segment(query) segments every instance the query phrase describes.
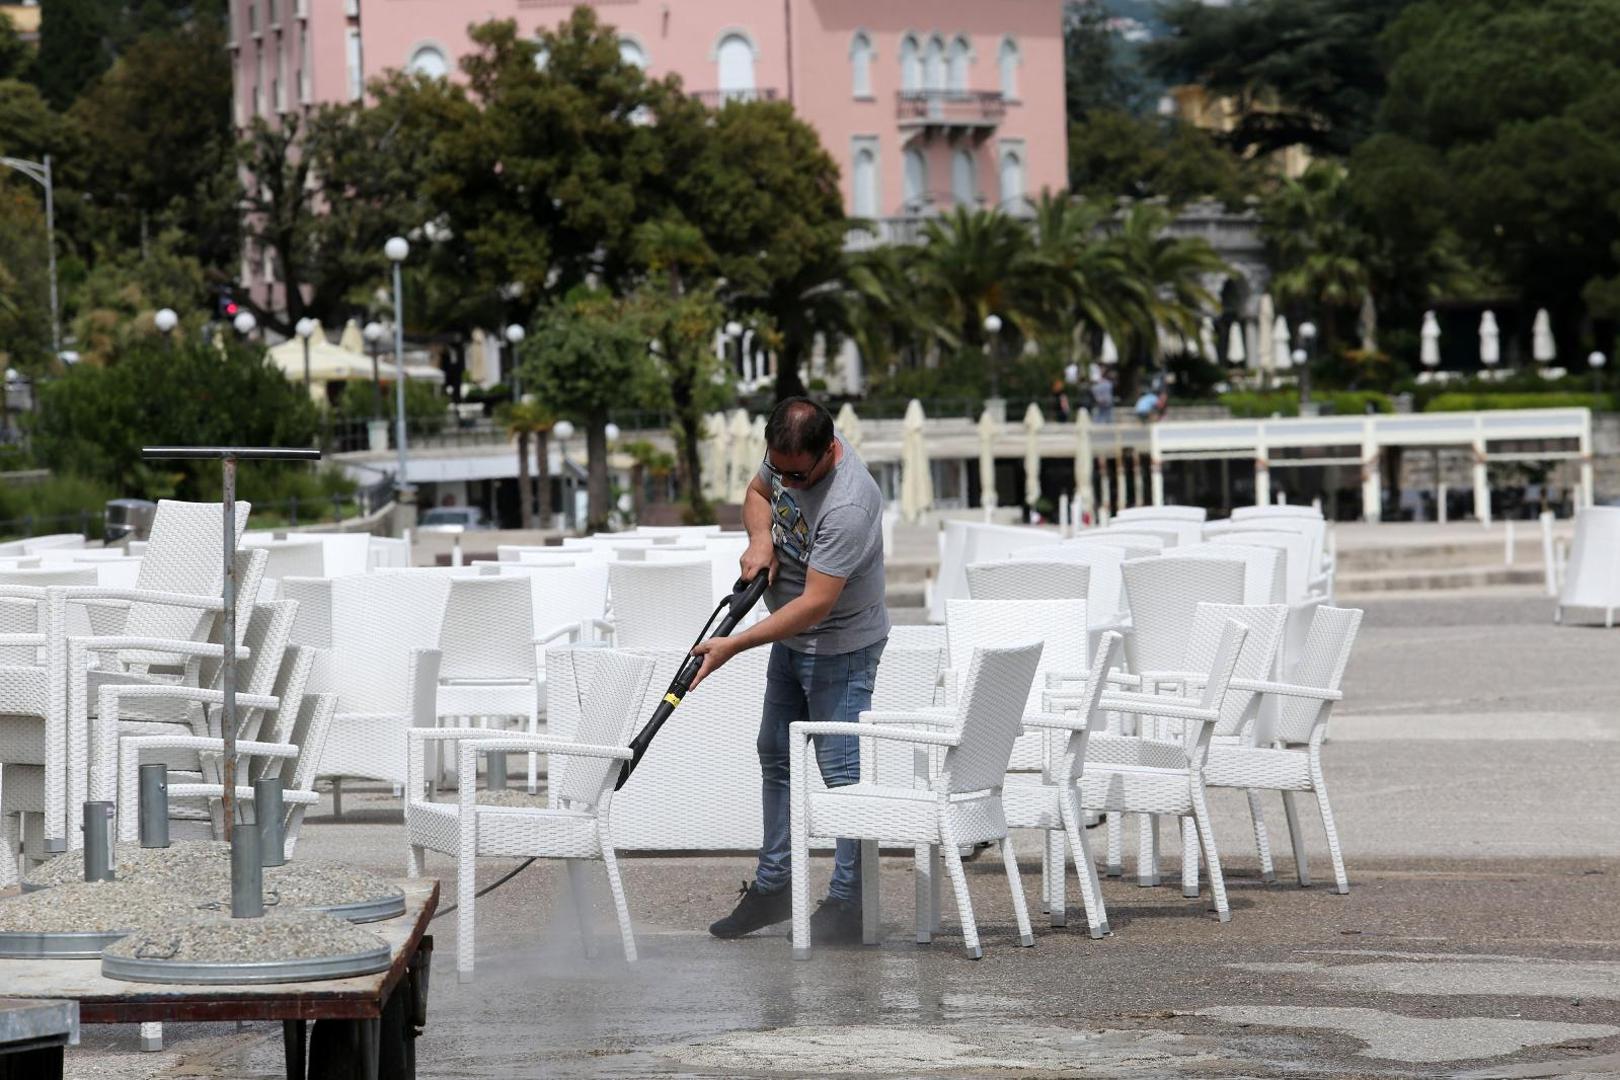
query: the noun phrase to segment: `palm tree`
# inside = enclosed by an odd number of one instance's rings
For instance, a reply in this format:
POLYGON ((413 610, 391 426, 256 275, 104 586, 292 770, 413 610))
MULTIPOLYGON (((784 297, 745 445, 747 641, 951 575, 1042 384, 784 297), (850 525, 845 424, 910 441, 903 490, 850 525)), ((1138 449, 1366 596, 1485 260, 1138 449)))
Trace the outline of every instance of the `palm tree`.
POLYGON ((643 439, 621 444, 619 449, 631 458, 634 463, 630 471, 631 481, 632 515, 637 522, 641 522, 644 502, 645 479, 650 476, 655 479, 665 478, 675 471, 675 457, 643 439))
POLYGON ((1336 164, 1321 162, 1312 165, 1299 179, 1286 180, 1268 200, 1262 211, 1262 235, 1270 249, 1273 273, 1270 289, 1297 317, 1314 312, 1322 322, 1324 345, 1331 349, 1338 337, 1339 314, 1358 310, 1370 286, 1373 241, 1358 227, 1345 170, 1336 164))
POLYGON ((1099 203, 1044 193, 1035 205, 1032 221, 1034 248, 1032 256, 1042 272, 1036 280, 1037 293, 1019 305, 1042 313, 1044 332, 1072 343, 1079 332, 1089 329, 1114 333, 1124 323, 1139 291, 1127 275, 1124 257, 1117 244, 1110 243, 1104 231, 1111 214, 1099 203))
POLYGON ((934 320, 934 328, 943 345, 976 351, 984 345, 983 321, 994 312, 1027 336, 1034 330, 1038 309, 1027 309, 1022 305, 1038 293, 1042 270, 1034 258, 1030 230, 1022 220, 998 211, 958 207, 946 216, 928 220, 923 229, 924 244, 917 254, 915 273, 921 301, 934 320))
POLYGON ((547 436, 554 424, 554 419, 544 407, 533 401, 526 400, 501 406, 498 418, 505 427, 508 434, 516 438, 519 470, 519 494, 521 527, 525 530, 534 529, 535 487, 531 483, 529 448, 531 437, 536 442, 538 451, 538 474, 542 522, 549 492, 549 469, 547 453, 547 436))
POLYGON ((1160 327, 1188 337, 1196 336, 1202 315, 1215 306, 1216 300, 1203 281, 1229 269, 1204 238, 1175 237, 1167 231, 1173 219, 1169 210, 1155 203, 1137 203, 1125 212, 1113 241, 1122 259, 1126 285, 1115 339, 1122 346, 1122 390, 1133 391, 1134 367, 1156 349, 1160 327))

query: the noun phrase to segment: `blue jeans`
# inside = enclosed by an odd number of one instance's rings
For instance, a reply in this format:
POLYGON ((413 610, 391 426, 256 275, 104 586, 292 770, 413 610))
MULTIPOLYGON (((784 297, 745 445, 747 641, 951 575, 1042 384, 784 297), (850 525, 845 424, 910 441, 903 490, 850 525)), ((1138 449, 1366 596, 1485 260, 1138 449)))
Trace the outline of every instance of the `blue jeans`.
MULTIPOLYGON (((777 892, 790 884, 790 756, 789 725, 795 722, 858 722, 861 711, 869 710, 877 666, 887 639, 861 649, 831 656, 800 653, 779 643, 772 645, 761 724, 757 744, 762 776, 763 840, 756 875, 756 888, 763 892, 777 892)), ((855 736, 814 736, 816 758, 823 780, 829 788, 848 785, 859 781, 859 738, 855 736)), ((839 839, 836 845, 834 869, 828 895, 835 900, 854 902, 860 898, 860 846, 856 840, 839 839)))

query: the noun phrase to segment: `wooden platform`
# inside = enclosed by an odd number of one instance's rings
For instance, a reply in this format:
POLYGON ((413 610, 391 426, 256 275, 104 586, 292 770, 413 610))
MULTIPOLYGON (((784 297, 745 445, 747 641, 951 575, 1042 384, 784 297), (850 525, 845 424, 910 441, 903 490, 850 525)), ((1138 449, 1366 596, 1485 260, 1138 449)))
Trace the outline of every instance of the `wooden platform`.
POLYGON ((425 1023, 428 972, 433 940, 425 932, 439 901, 439 883, 432 879, 396 881, 405 894, 406 910, 401 917, 364 925, 390 945, 392 960, 386 971, 347 979, 263 985, 215 986, 127 982, 102 977, 99 960, 0 960, 0 984, 10 998, 77 1000, 82 1023, 113 1023, 283 1020, 290 1078, 304 1077, 305 1021, 355 1022, 355 1029, 336 1041, 351 1045, 357 1057, 356 1076, 379 1077, 379 1059, 395 1059, 402 1063, 380 1075, 405 1076, 414 1074, 414 1029, 425 1023), (382 1045, 382 1019, 393 1010, 403 1028, 401 1054, 391 1054, 382 1045), (407 982, 408 1001, 395 999, 402 982, 407 982))

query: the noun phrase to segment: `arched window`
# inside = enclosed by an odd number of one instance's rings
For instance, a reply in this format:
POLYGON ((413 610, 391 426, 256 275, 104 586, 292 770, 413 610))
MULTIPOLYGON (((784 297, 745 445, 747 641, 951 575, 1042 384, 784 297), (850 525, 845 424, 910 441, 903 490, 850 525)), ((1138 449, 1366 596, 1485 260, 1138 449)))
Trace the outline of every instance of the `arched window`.
POLYGON ((858 32, 853 39, 850 52, 852 68, 852 88, 853 96, 859 99, 872 97, 871 67, 873 50, 870 38, 863 32, 858 32))
POLYGON ((916 38, 909 35, 903 39, 900 49, 901 77, 901 90, 906 93, 915 93, 923 90, 923 71, 920 46, 916 38))
POLYGON ((971 151, 960 149, 954 153, 952 160, 952 193, 954 201, 960 206, 972 205, 977 199, 976 165, 971 151))
POLYGON ((875 150, 869 146, 860 146, 855 153, 852 172, 853 215, 859 218, 876 218, 879 213, 878 177, 877 158, 875 150))
POLYGON ((645 70, 649 64, 646 52, 638 42, 627 38, 622 38, 619 42, 619 54, 622 62, 645 70))
POLYGON ((947 88, 954 93, 966 93, 969 81, 968 72, 971 50, 966 38, 958 37, 951 43, 947 63, 947 88))
POLYGON ((442 49, 432 45, 425 45, 417 48, 412 54, 407 64, 407 71, 414 75, 421 75, 440 80, 448 76, 450 69, 448 58, 442 49))
POLYGON ((946 87, 945 54, 945 47, 942 39, 935 35, 928 43, 924 61, 924 80, 926 89, 931 92, 943 91, 946 87))
POLYGON ((721 40, 716 53, 719 89, 724 100, 747 99, 755 89, 754 51, 750 42, 740 34, 729 34, 721 40))
POLYGON ((1024 166, 1021 153, 1014 149, 1007 149, 1002 154, 999 173, 1000 197, 1003 209, 1016 213, 1021 208, 1025 193, 1024 166))
POLYGON ((1021 58, 1018 44, 1009 36, 1003 40, 998 53, 998 65, 1000 90, 1004 98, 1010 100, 1017 100, 1019 96, 1018 83, 1018 69, 1021 63, 1021 58))
POLYGON ((904 162, 904 199, 906 212, 919 213, 925 206, 929 189, 927 160, 920 150, 913 148, 906 150, 904 162))

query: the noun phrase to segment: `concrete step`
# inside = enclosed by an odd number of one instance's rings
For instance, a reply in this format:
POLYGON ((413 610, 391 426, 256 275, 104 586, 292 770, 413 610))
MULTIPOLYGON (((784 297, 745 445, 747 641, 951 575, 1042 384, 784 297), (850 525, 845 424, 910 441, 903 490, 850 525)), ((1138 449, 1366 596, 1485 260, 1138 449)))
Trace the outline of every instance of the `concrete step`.
POLYGON ((1518 565, 1507 567, 1499 564, 1456 567, 1445 569, 1416 569, 1405 567, 1400 569, 1337 574, 1335 581, 1335 599, 1361 594, 1382 592, 1472 589, 1497 586, 1540 585, 1544 579, 1542 567, 1518 565))
POLYGON ((937 558, 919 558, 891 557, 885 561, 885 580, 891 585, 899 583, 911 584, 926 581, 937 571, 938 562, 937 558))
POLYGON ((891 581, 886 585, 886 605, 891 608, 923 608, 925 604, 925 590, 923 582, 909 583, 896 583, 891 581))
MULTIPOLYGON (((1475 542, 1390 546, 1373 546, 1339 550, 1336 563, 1341 574, 1401 570, 1444 570, 1495 565, 1504 566, 1505 545, 1502 536, 1475 542)), ((1526 529, 1515 537, 1514 566, 1539 566, 1541 559, 1541 542, 1539 532, 1526 529)))

